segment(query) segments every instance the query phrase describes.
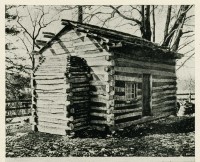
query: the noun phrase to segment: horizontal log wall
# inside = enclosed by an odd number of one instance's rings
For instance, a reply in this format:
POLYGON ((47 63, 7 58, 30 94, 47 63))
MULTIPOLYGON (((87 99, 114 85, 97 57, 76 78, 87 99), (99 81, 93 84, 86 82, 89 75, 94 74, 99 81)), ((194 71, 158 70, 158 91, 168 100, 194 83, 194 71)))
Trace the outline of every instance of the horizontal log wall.
MULTIPOLYGON (((102 48, 102 46, 95 39, 87 37, 84 33, 76 32, 71 31, 69 35, 63 35, 60 39, 62 42, 63 46, 67 46, 70 48, 67 48, 70 53, 72 57, 76 57, 83 58, 86 62, 86 63, 89 68, 90 75, 89 86, 90 93, 89 97, 90 101, 90 110, 89 114, 90 118, 90 125, 95 128, 103 130, 106 125, 114 125, 114 122, 112 112, 114 104, 114 91, 113 85, 114 87, 113 68, 114 64, 113 59, 113 55, 102 48), (74 46, 71 49, 70 46, 74 46)), ((88 85, 82 87, 86 89, 88 85)))
MULTIPOLYGON (((37 98, 37 129, 42 132, 44 132, 64 135, 73 131, 79 130, 88 127, 88 121, 90 102, 90 87, 89 80, 90 76, 88 75, 89 69, 85 60, 78 54, 85 54, 88 50, 92 53, 98 54, 99 51, 88 38, 87 41, 82 41, 83 37, 72 31, 67 31, 69 32, 63 34, 60 38, 54 41, 50 48, 44 51, 43 55, 45 58, 41 64, 37 69, 34 75, 37 85, 35 89, 36 94, 37 98)), ((91 64, 96 64, 95 60, 91 60, 91 64)))
POLYGON ((116 69, 116 75, 120 77, 116 77, 115 78, 115 103, 114 114, 116 126, 121 123, 122 123, 138 119, 139 118, 141 118, 142 112, 142 99, 141 101, 142 95, 142 90, 141 77, 143 76, 135 74, 139 77, 135 80, 134 76, 127 79, 127 77, 124 77, 124 73, 118 72, 116 69), (132 101, 129 104, 125 96, 125 85, 126 81, 130 82, 131 81, 136 82, 137 86, 137 96, 136 100, 132 101), (124 79, 123 82, 121 78, 125 78, 124 79), (118 80, 119 78, 121 79, 119 80, 118 80))
POLYGON ((37 119, 35 121, 36 126, 38 131, 43 132, 55 134, 66 135, 67 132, 73 130, 73 125, 71 125, 74 119, 67 108, 72 104, 69 99, 72 95, 66 91, 69 89, 71 84, 68 75, 67 69, 69 69, 70 63, 70 56, 66 54, 67 55, 53 55, 48 49, 43 53, 46 59, 37 69, 34 74, 34 79, 36 83, 35 89, 36 95, 36 115, 37 119))
POLYGON ((108 52, 109 49, 105 50, 100 42, 84 33, 73 31, 69 31, 62 35, 59 39, 55 40, 49 49, 45 50, 43 54, 45 58, 33 75, 32 80, 36 82, 33 92, 34 110, 36 110, 33 114, 35 115, 33 119, 39 131, 60 134, 65 134, 70 131, 83 129, 91 125, 96 128, 102 130, 109 126, 111 129, 113 126, 120 127, 124 127, 135 121, 142 119, 142 73, 152 74, 152 93, 152 111, 153 115, 168 114, 172 112, 176 102, 176 87, 175 60, 169 60, 150 58, 148 54, 143 57, 141 49, 130 50, 121 48, 119 51, 116 47, 113 52, 108 52), (125 94, 125 82, 136 83, 137 89, 137 97, 131 101, 127 101, 125 94))
POLYGON ((90 92, 89 81, 90 79, 88 73, 89 75, 89 69, 87 64, 85 60, 82 58, 75 56, 71 56, 70 61, 71 67, 69 68, 68 75, 70 83, 70 87, 69 92, 70 96, 66 99, 71 102, 71 105, 67 107, 68 110, 71 115, 73 116, 74 120, 71 124, 71 127, 72 125, 74 129, 73 130, 75 131, 87 128, 89 125, 89 115, 90 99, 90 95, 89 90, 90 92))
POLYGON ((169 115, 169 113, 173 113, 175 109, 176 99, 176 83, 175 64, 175 60, 167 60, 151 58, 143 57, 141 51, 137 50, 133 51, 136 53, 141 53, 141 57, 135 55, 131 50, 130 54, 127 48, 126 53, 125 54, 116 50, 114 53, 115 68, 114 69, 115 73, 114 77, 115 81, 115 102, 114 115, 116 127, 124 127, 129 126, 130 123, 134 123, 134 121, 142 121, 142 78, 143 74, 152 74, 152 115, 154 116, 169 115), (133 101, 131 103, 127 103, 125 96, 125 82, 132 82, 137 84, 137 98, 133 101))

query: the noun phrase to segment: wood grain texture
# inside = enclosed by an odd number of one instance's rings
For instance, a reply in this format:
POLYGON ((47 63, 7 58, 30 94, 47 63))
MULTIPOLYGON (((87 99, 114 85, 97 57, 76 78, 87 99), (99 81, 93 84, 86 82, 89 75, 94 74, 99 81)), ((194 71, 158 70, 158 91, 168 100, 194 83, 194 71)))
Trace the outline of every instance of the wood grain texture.
MULTIPOLYGON (((106 125, 115 125, 120 128, 135 123, 148 120, 142 119, 142 100, 144 97, 143 81, 142 77, 143 73, 152 75, 152 97, 153 95, 152 103, 153 108, 158 115, 163 112, 165 116, 172 109, 171 105, 175 100, 168 101, 175 96, 176 88, 175 59, 166 60, 150 57, 150 53, 141 53, 139 48, 134 45, 134 50, 128 49, 125 51, 119 48, 112 49, 114 52, 109 52, 102 48, 105 45, 106 39, 102 42, 104 38, 88 37, 88 33, 84 33, 77 28, 75 30, 67 31, 60 36, 60 40, 56 40, 48 50, 43 51, 46 58, 37 70, 33 79, 35 79, 37 84, 35 91, 38 100, 37 101, 39 122, 39 131, 54 133, 58 130, 59 134, 66 134, 66 130, 79 130, 87 128, 88 124, 88 116, 92 126, 100 127, 98 128, 104 130, 106 125), (129 103, 126 102, 125 85, 125 81, 130 82, 137 83, 137 99, 129 103), (160 109, 161 106, 168 106, 165 110, 160 109), (69 121, 74 123, 69 126, 69 121)), ((108 38, 107 43, 110 41, 108 38)))
POLYGON ((43 126, 38 125, 37 128, 39 132, 43 132, 53 134, 63 135, 67 135, 66 132, 66 130, 64 129, 60 129, 55 127, 51 127, 43 126))
POLYGON ((146 56, 142 56, 142 52, 140 47, 139 49, 136 50, 136 49, 133 51, 127 51, 129 50, 123 51, 115 50, 114 53, 115 57, 118 58, 124 58, 122 59, 126 58, 124 59, 135 60, 145 62, 157 63, 161 63, 163 64, 175 66, 176 62, 176 59, 161 59, 153 57, 146 56), (136 54, 138 55, 135 55, 136 54))
POLYGON ((130 65, 132 67, 134 67, 138 65, 141 67, 139 68, 143 68, 152 69, 157 68, 159 70, 165 69, 169 69, 173 71, 175 70, 175 69, 174 65, 169 65, 161 63, 155 63, 146 61, 148 60, 143 61, 139 61, 132 59, 119 58, 115 59, 116 61, 116 66, 121 66, 121 64, 130 65))
POLYGON ((140 124, 148 122, 162 118, 164 118, 170 115, 171 115, 171 111, 170 113, 160 114, 154 116, 150 116, 148 117, 142 118, 135 120, 125 122, 119 123, 115 125, 116 127, 116 129, 124 128, 129 126, 134 125, 140 124))
POLYGON ((116 71, 128 73, 134 73, 141 74, 146 73, 156 75, 172 76, 176 77, 175 76, 175 73, 171 72, 162 71, 149 69, 145 69, 130 67, 123 67, 119 66, 121 67, 115 67, 114 70, 116 71))

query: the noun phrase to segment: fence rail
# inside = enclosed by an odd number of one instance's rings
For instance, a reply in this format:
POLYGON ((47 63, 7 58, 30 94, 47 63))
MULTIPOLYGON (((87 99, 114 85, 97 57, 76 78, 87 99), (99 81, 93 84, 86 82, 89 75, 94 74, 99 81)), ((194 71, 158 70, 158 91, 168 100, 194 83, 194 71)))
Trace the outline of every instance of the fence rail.
POLYGON ((190 102, 194 102, 195 100, 195 93, 178 93, 177 96, 177 100, 188 100, 190 102))
MULTIPOLYGON (((10 118, 26 116, 30 116, 31 114, 31 99, 26 99, 28 100, 6 100, 6 118, 10 118)), ((177 98, 180 102, 180 100, 188 100, 190 102, 194 102, 195 100, 195 93, 179 93, 177 94, 177 98)))
POLYGON ((31 100, 29 99, 25 100, 6 100, 6 118, 12 118, 16 117, 29 116, 31 115, 31 100))

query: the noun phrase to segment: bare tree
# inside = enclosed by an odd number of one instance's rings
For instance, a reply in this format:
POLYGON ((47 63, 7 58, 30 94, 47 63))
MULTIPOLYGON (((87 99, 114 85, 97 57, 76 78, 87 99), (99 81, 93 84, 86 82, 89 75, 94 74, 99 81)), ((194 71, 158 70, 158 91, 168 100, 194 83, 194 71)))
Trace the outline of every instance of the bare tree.
POLYGON ((17 20, 18 28, 22 29, 22 33, 23 33, 22 37, 19 36, 19 38, 23 44, 31 61, 32 65, 32 69, 34 69, 34 55, 32 55, 32 51, 36 50, 34 49, 36 48, 40 49, 40 47, 36 42, 37 39, 42 29, 46 27, 55 21, 56 21, 60 18, 58 17, 53 17, 55 16, 48 17, 50 14, 50 10, 53 8, 49 6, 49 7, 45 9, 45 6, 39 6, 35 7, 30 10, 30 7, 29 6, 25 6, 24 8, 24 12, 26 9, 27 16, 20 15, 19 11, 17 9, 17 20), (24 21, 23 20, 28 18, 31 23, 31 28, 26 27, 25 23, 29 20, 24 21), (34 11, 34 17, 33 14, 31 12, 31 10, 34 11))
POLYGON ((165 26, 164 33, 164 39, 165 41, 168 35, 169 26, 171 17, 171 11, 172 7, 170 4, 168 7, 167 13, 165 26))
MULTIPOLYGON (((34 69, 35 65, 35 61, 33 51, 40 48, 36 41, 39 37, 39 36, 43 29, 55 21, 59 20, 59 15, 52 13, 53 7, 49 6, 6 6, 7 20, 5 28, 6 28, 6 74, 11 73, 14 75, 19 74, 17 75, 23 78, 20 74, 26 73, 30 76, 30 72, 34 69), (9 14, 9 10, 15 11, 14 15, 9 14), (12 26, 10 27, 11 20, 12 18, 12 26)), ((19 86, 12 83, 12 80, 6 77, 6 88, 7 88, 6 92, 19 95, 16 90, 19 90, 19 86)), ((30 77, 29 79, 30 82, 30 77)))
POLYGON ((152 23, 153 21, 152 26, 152 37, 153 37, 152 41, 155 42, 155 33, 156 31, 155 30, 156 26, 155 28, 156 24, 155 19, 155 7, 156 6, 152 5, 152 23))
POLYGON ((78 6, 78 22, 82 23, 83 21, 83 6, 78 6))
POLYGON ((179 7, 181 8, 179 9, 177 18, 169 31, 168 32, 169 25, 169 21, 171 13, 171 6, 168 7, 167 17, 165 26, 165 30, 164 41, 163 40, 162 46, 170 46, 170 43, 175 35, 174 42, 172 45, 172 51, 177 51, 179 46, 180 39, 183 34, 183 27, 186 17, 187 12, 191 9, 192 6, 187 5, 183 5, 179 7))
POLYGON ((153 6, 151 7, 147 5, 126 6, 118 5, 120 6, 115 6, 109 5, 111 6, 92 6, 93 10, 88 10, 90 11, 85 12, 86 17, 83 21, 87 23, 91 23, 93 19, 98 19, 99 21, 98 25, 101 24, 106 27, 113 22, 113 24, 116 20, 120 20, 116 27, 120 27, 125 25, 129 25, 133 27, 133 34, 139 30, 142 38, 158 43, 166 47, 172 51, 177 52, 183 51, 184 48, 191 48, 191 52, 187 54, 192 56, 188 57, 184 60, 186 61, 192 57, 194 51, 192 50, 194 49, 191 44, 194 42, 194 25, 192 24, 194 21, 194 16, 190 10, 195 6, 191 5, 171 6, 173 5, 165 6, 153 6), (164 27, 163 34, 163 38, 161 42, 156 41, 156 23, 159 23, 158 29, 161 25, 164 27), (165 14, 166 12, 165 24, 161 24, 156 18, 160 13, 165 14), (149 18, 152 17, 152 19, 149 18))
MULTIPOLYGON (((58 17, 62 12, 71 10, 75 13, 74 17, 76 21, 87 23, 92 23, 93 19, 94 21, 98 25, 104 26, 108 27, 113 21, 116 27, 121 27, 125 25, 129 25, 134 28, 132 34, 139 30, 142 38, 158 43, 156 36, 156 27, 160 28, 156 26, 157 20, 157 15, 162 12, 165 13, 166 11, 166 20, 165 24, 158 24, 164 26, 163 35, 163 39, 160 45, 168 47, 171 51, 180 51, 184 48, 189 46, 192 42, 193 36, 193 27, 190 22, 195 16, 187 13, 194 7, 188 5, 176 6, 148 6, 150 5, 122 6, 123 5, 115 6, 110 5, 108 6, 69 6, 55 6, 56 13, 58 17)), ((17 19, 18 27, 23 31, 19 38, 28 54, 31 60, 33 60, 32 58, 31 51, 39 48, 38 43, 37 45, 36 40, 41 32, 41 30, 53 22, 57 20, 55 16, 48 21, 44 21, 48 15, 51 15, 48 10, 44 10, 44 6, 35 6, 35 12, 36 13, 32 14, 28 6, 20 6, 26 11, 26 15, 17 14, 17 19), (23 23, 25 19, 29 20, 32 24, 32 28, 27 28, 24 23, 23 23)))

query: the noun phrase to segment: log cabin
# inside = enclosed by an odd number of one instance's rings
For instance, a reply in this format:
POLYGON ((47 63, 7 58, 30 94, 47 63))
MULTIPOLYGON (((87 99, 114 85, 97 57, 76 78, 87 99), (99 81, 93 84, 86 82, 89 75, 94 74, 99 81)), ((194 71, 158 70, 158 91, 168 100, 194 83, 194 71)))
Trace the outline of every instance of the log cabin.
POLYGON ((156 44, 136 36, 121 32, 87 24, 80 23, 68 20, 62 20, 63 29, 56 34, 44 32, 44 37, 50 39, 47 41, 38 40, 37 43, 42 48, 34 54, 35 60, 38 60, 38 64, 34 69, 32 75, 32 130, 37 131, 62 135, 68 135, 81 130, 89 128, 93 128, 99 130, 117 130, 134 125, 168 116, 176 112, 176 59, 180 59, 183 55, 170 51, 167 47, 162 47, 156 44))

